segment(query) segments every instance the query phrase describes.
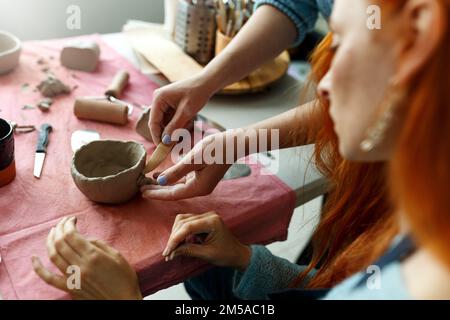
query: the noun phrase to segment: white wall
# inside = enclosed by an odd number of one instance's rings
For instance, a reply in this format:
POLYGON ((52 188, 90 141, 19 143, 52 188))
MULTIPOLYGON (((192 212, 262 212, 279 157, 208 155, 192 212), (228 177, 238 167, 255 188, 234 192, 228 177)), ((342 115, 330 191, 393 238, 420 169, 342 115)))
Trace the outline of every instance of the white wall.
POLYGON ((11 32, 23 40, 56 38, 83 34, 116 32, 120 31, 123 24, 129 19, 136 19, 154 22, 162 23, 164 18, 163 0, 0 0, 0 30, 6 30, 11 32), (65 10, 71 5, 77 5, 81 10, 81 29, 77 30, 71 30, 67 28, 66 22, 69 17, 65 10))

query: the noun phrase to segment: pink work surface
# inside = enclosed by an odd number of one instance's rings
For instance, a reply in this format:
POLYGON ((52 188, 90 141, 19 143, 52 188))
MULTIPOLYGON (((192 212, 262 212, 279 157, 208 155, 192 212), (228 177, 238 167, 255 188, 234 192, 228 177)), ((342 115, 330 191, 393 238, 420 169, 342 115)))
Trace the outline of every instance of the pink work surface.
POLYGON ((15 134, 17 177, 11 184, 0 189, 0 292, 4 299, 66 299, 68 295, 47 285, 33 273, 30 257, 34 255, 39 256, 47 267, 56 272, 47 257, 45 241, 50 229, 64 216, 77 216, 79 231, 90 238, 102 239, 122 253, 137 271, 143 293, 149 294, 179 282, 206 269, 209 265, 199 260, 181 257, 166 263, 161 255, 169 236, 175 216, 180 213, 202 213, 213 210, 219 213, 226 223, 241 240, 247 243, 268 243, 286 238, 288 225, 294 208, 295 193, 276 177, 263 172, 260 165, 253 163, 251 176, 222 182, 210 196, 174 202, 150 201, 138 196, 126 204, 118 206, 99 205, 88 200, 76 187, 69 172, 73 155, 70 145, 70 138, 73 131, 79 129, 90 129, 98 131, 104 139, 134 140, 144 144, 150 152, 155 147, 135 133, 134 126, 141 110, 135 110, 128 125, 122 127, 77 119, 73 114, 73 103, 76 96, 101 95, 117 71, 123 68, 129 70, 131 82, 123 99, 143 104, 150 104, 156 85, 138 71, 97 36, 84 37, 96 40, 101 46, 101 61, 95 74, 67 70, 59 65, 59 51, 67 39, 38 42, 28 42, 24 44, 20 65, 14 72, 0 78, 0 117, 21 124, 32 124, 38 126, 44 123, 52 124, 53 128, 41 180, 33 178, 34 153, 38 133, 15 134), (41 58, 48 62, 52 71, 69 86, 79 86, 71 95, 58 97, 47 114, 37 109, 23 110, 22 105, 36 102, 42 97, 32 89, 46 76, 41 70, 44 66, 36 62, 41 58))

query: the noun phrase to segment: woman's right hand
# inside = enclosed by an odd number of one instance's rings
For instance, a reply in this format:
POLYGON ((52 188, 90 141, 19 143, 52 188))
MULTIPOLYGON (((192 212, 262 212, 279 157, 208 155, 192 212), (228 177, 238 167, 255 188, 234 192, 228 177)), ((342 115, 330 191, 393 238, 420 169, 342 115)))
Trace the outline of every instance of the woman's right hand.
POLYGON ((241 271, 245 271, 250 263, 251 257, 251 247, 240 242, 237 238, 227 227, 219 215, 214 212, 208 212, 204 214, 181 214, 177 216, 173 225, 171 234, 163 254, 166 258, 166 261, 172 260, 177 256, 186 256, 198 258, 206 261, 217 266, 234 268, 241 271), (201 243, 193 243, 187 240, 202 234, 206 236, 201 243))
POLYGON ((173 83, 159 89, 154 92, 153 102, 151 108, 150 115, 149 126, 154 144, 159 144, 161 141, 167 145, 171 142, 170 138, 176 129, 185 128, 192 122, 196 115, 206 104, 215 92, 211 85, 211 83, 204 74, 199 74, 191 78, 173 83))
POLYGON ((212 192, 228 170, 232 164, 228 164, 224 161, 217 163, 208 163, 204 158, 204 149, 213 147, 216 144, 220 145, 219 141, 227 138, 225 133, 218 133, 209 136, 198 142, 191 151, 186 154, 180 161, 160 174, 156 180, 158 184, 151 184, 143 186, 141 190, 143 197, 154 200, 161 200, 172 201, 208 195, 212 192))

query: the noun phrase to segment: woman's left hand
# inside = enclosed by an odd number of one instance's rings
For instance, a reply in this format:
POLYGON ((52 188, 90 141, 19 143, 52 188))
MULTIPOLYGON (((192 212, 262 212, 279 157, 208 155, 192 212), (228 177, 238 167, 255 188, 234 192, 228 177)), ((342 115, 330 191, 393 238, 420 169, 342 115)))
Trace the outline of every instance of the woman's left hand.
POLYGON ((142 299, 136 273, 122 255, 115 249, 98 240, 88 240, 81 236, 76 228, 76 217, 66 218, 61 220, 56 227, 51 229, 47 239, 47 248, 50 259, 55 266, 61 271, 62 275, 55 274, 46 269, 37 257, 32 257, 33 268, 40 278, 50 285, 67 292, 75 299, 103 300, 108 299, 122 299, 127 300, 142 299), (68 279, 73 274, 67 274, 69 266, 76 266, 75 270, 80 270, 80 288, 70 288, 68 279))

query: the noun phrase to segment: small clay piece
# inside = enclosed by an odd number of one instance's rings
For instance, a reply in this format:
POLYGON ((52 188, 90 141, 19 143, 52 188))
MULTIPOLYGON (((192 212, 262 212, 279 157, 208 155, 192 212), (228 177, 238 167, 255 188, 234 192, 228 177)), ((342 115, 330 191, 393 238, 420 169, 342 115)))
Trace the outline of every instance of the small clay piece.
POLYGON ((125 125, 128 121, 128 107, 124 105, 116 103, 111 102, 106 100, 98 100, 86 98, 79 98, 75 100, 74 109, 74 113, 77 118, 83 119, 103 122, 121 125, 125 125))
POLYGON ((135 127, 136 132, 147 140, 151 142, 153 142, 149 127, 150 108, 146 108, 140 117, 136 124, 136 129, 135 127))
POLYGON ((127 142, 107 140, 100 140, 91 142, 81 147, 75 154, 72 163, 71 171, 74 182, 83 194, 93 201, 102 203, 113 204, 123 203, 133 198, 139 191, 141 185, 150 183, 150 179, 146 179, 142 173, 145 165, 146 155, 146 151, 143 145, 135 142, 127 142))
POLYGON ((38 65, 42 65, 46 64, 45 60, 43 58, 39 58, 41 59, 38 59, 37 63, 38 65))
POLYGON ((69 87, 63 83, 53 75, 48 75, 47 79, 43 81, 39 84, 37 88, 41 93, 43 95, 46 97, 53 97, 57 96, 61 94, 67 94, 71 93, 71 91, 70 87, 69 87))
POLYGON ((27 104, 23 106, 22 109, 23 110, 28 110, 36 108, 34 106, 30 104, 27 104))
POLYGON ((30 85, 27 83, 25 83, 21 85, 21 89, 23 92, 27 90, 28 89, 30 85))
POLYGON ((49 98, 48 98, 41 100, 37 105, 40 110, 44 112, 48 112, 50 108, 50 107, 53 103, 53 99, 49 98))
POLYGON ((60 59, 62 65, 69 69, 77 70, 87 72, 91 72, 95 71, 99 61, 100 53, 100 49, 97 43, 93 41, 76 41, 66 45, 61 52, 60 59))
POLYGON ((115 98, 119 99, 124 89, 128 84, 129 78, 129 74, 126 70, 121 70, 116 74, 107 90, 106 89, 105 95, 114 97, 115 98))
POLYGON ((144 175, 152 171, 158 167, 167 157, 175 144, 176 143, 171 143, 170 145, 166 145, 162 143, 160 143, 155 150, 146 165, 144 170, 143 171, 144 175))

